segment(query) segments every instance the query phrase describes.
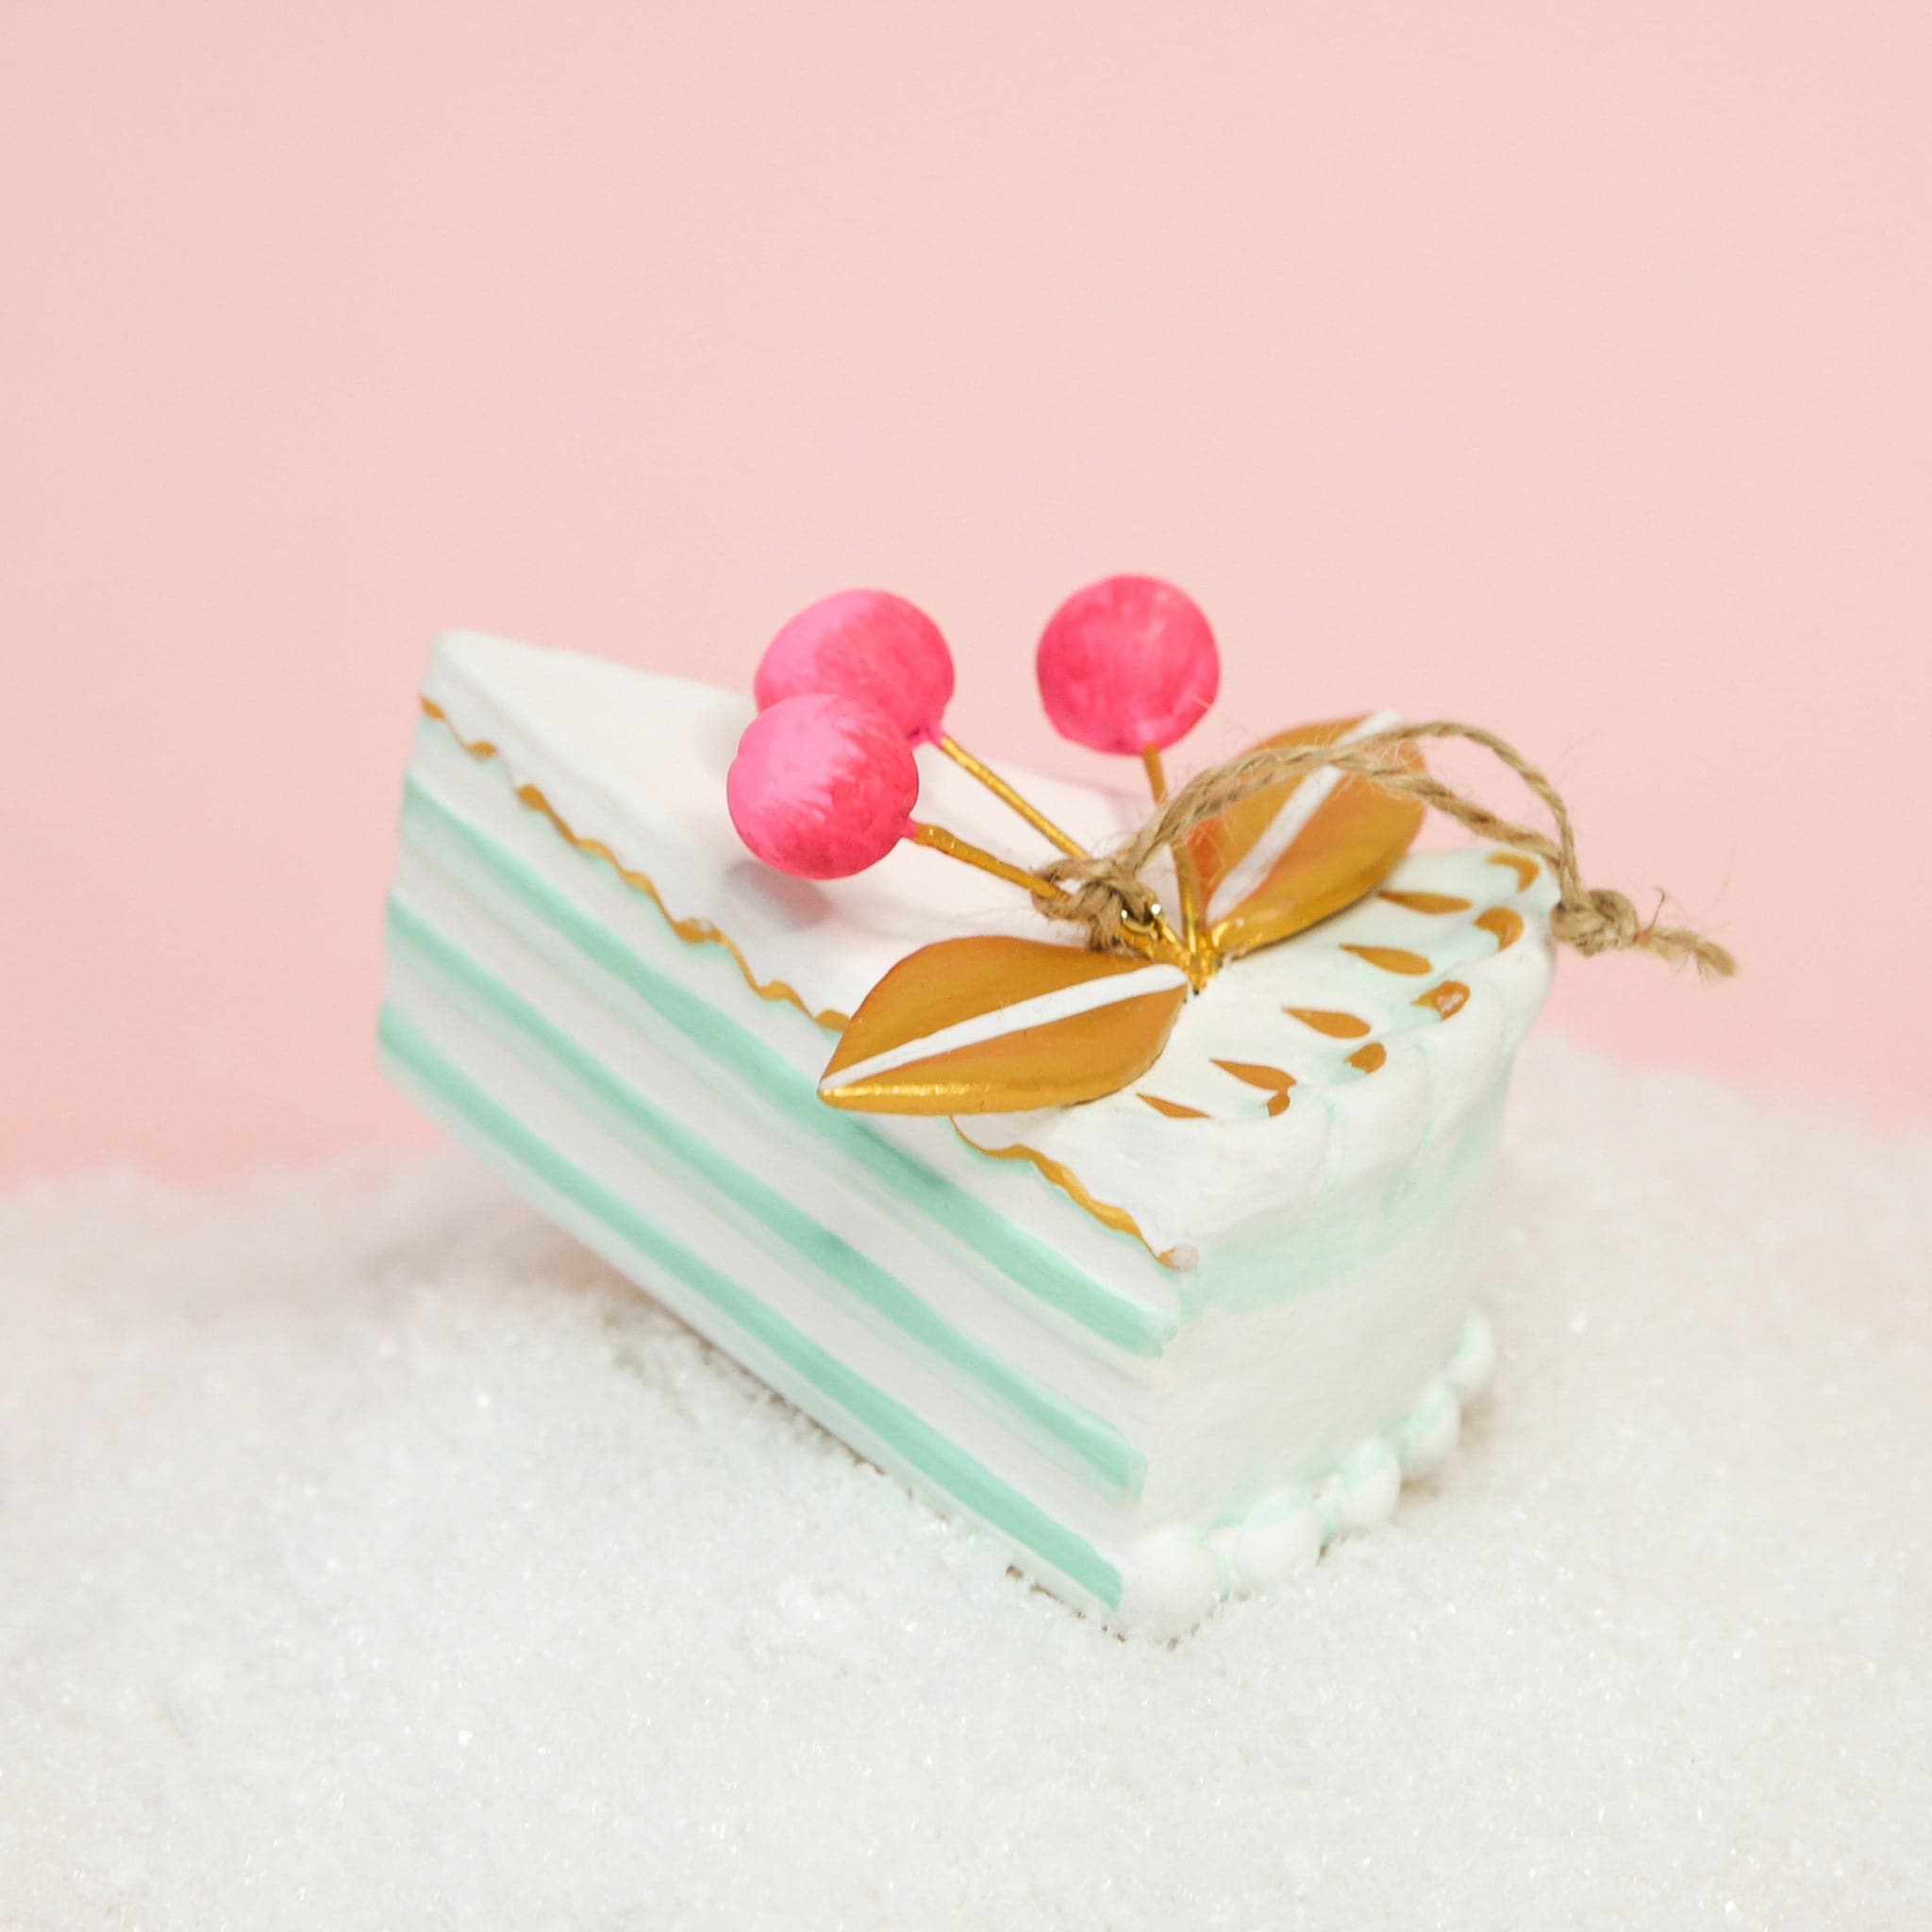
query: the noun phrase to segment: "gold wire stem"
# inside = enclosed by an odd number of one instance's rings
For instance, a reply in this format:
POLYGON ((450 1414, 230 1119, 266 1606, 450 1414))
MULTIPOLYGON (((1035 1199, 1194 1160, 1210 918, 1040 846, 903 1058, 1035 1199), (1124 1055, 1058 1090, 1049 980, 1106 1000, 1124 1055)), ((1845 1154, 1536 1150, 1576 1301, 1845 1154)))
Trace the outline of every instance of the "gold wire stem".
MULTIPOLYGON (((1085 858, 1090 856, 1084 847, 1023 796, 1001 776, 948 735, 941 734, 936 741, 938 747, 1069 857, 1085 858)), ((1180 965, 1197 988, 1206 981, 1197 950, 1185 944, 1157 908, 1152 925, 1138 934, 1124 927, 1130 943, 1146 956, 1180 965)), ((1040 880, 1028 888, 1057 890, 1050 881, 1040 880)), ((958 846, 957 835, 946 834, 958 846)))
MULTIPOLYGON (((1191 855, 1183 841, 1175 841, 1172 850, 1182 924, 1181 945, 1188 958, 1190 974, 1197 986, 1205 982, 1208 966, 1201 938, 1201 914, 1198 880, 1191 855)), ((1141 758, 1156 806, 1163 804, 1169 794, 1159 747, 1150 744, 1142 749, 1141 758)))
POLYGON ((940 825, 912 820, 908 837, 910 841, 965 863, 1020 888, 1031 894, 1062 895, 1062 889, 1051 881, 1009 862, 964 840, 940 825))
POLYGON ((1069 857, 1088 858, 1085 848, 1018 792, 1012 786, 950 736, 942 733, 935 740, 939 749, 1069 857))

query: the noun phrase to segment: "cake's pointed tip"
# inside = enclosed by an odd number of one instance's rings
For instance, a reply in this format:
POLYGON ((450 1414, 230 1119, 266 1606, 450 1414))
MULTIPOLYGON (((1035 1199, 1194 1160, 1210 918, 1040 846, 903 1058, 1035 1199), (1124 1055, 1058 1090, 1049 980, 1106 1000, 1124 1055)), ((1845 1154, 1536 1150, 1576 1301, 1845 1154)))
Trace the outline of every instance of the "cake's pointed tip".
POLYGON ((461 625, 441 628, 430 642, 430 664, 458 670, 489 670, 514 664, 554 659, 562 655, 554 647, 540 645, 461 625))

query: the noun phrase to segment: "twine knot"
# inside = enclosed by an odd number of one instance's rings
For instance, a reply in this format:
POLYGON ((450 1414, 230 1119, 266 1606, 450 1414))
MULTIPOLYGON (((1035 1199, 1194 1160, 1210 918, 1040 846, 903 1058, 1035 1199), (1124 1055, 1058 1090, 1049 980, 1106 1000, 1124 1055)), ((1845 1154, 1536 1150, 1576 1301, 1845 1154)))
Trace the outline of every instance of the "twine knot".
POLYGON ((1634 946, 1641 941, 1644 928, 1631 898, 1613 889, 1588 889, 1577 902, 1560 903, 1550 913, 1550 927, 1554 937, 1587 957, 1634 946))
POLYGON ((1645 950, 1674 964, 1693 963, 1706 979, 1725 979, 1737 971, 1729 950, 1689 928, 1644 921, 1627 894, 1587 886, 1579 874, 1571 812, 1547 775, 1504 741, 1478 726, 1441 720, 1398 726, 1333 742, 1265 747, 1206 769, 1162 802, 1145 824, 1112 853, 1065 858, 1045 868, 1034 903, 1047 918, 1081 924, 1093 947, 1112 951, 1145 950, 1146 936, 1160 929, 1163 910, 1141 875, 1153 858, 1245 798, 1327 767, 1409 797, 1446 815, 1480 839, 1524 852, 1549 866, 1559 891, 1549 923, 1552 937, 1586 956, 1623 950, 1645 950), (1427 772, 1413 752, 1418 741, 1458 738, 1487 750, 1522 780, 1548 810, 1555 836, 1513 823, 1427 772))
POLYGON ((1128 934, 1144 935, 1157 929, 1163 912, 1154 891, 1116 855, 1098 854, 1062 858, 1041 869, 1041 877, 1056 890, 1035 893, 1035 905, 1048 917, 1080 924, 1087 928, 1091 943, 1100 950, 1122 951, 1136 949, 1128 934))

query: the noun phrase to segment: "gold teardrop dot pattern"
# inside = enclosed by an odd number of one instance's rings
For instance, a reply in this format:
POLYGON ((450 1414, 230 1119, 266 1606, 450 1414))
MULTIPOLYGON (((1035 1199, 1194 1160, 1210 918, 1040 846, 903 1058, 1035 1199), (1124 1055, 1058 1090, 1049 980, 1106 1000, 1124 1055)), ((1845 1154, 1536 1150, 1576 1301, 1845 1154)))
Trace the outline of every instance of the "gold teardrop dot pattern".
POLYGON ((1141 1091, 1137 1098, 1156 1112, 1172 1119, 1184 1120, 1198 1120, 1211 1118, 1205 1110, 1141 1091))
MULTIPOLYGON (((1543 867, 1526 855, 1491 851, 1482 858, 1500 871, 1459 870, 1446 875, 1418 866, 1411 878, 1372 888, 1362 905, 1377 911, 1327 938, 1310 933, 1307 975, 1285 978, 1277 1001, 1251 1013, 1251 1025, 1230 1034, 1215 1023, 1198 1046, 1164 1056, 1119 1096, 1143 1121, 1156 1114, 1165 1123, 1289 1121, 1335 1102, 1346 1088, 1389 1073, 1408 1029, 1448 1024, 1472 1004, 1487 962, 1507 950, 1527 951, 1548 891, 1543 867), (1304 985, 1308 1004, 1291 1003, 1304 985)), ((1257 970, 1242 961, 1230 966, 1233 974, 1257 970)))
POLYGON ((1254 1086, 1272 1091, 1294 1085, 1294 1076, 1284 1070, 1266 1064, 1217 1058, 1212 1063, 1236 1078, 1254 1086))
POLYGON ((1295 1086, 1295 1077, 1284 1070, 1262 1063, 1216 1058, 1211 1063, 1235 1078, 1267 1092, 1266 1112, 1275 1118, 1287 1110, 1291 1103, 1289 1090, 1295 1086))
POLYGON ((1404 948, 1347 943, 1342 946, 1342 950, 1384 971, 1408 976, 1424 976, 1432 970, 1430 961, 1423 956, 1404 948))
POLYGON ((1471 909, 1473 902, 1463 897, 1432 891, 1384 889, 1377 895, 1385 901, 1409 910, 1427 915, 1443 915, 1471 909))
POLYGON ((1285 1011, 1317 1032, 1330 1038, 1344 1039, 1363 1039, 1372 1031, 1371 1023, 1353 1014, 1315 1008, 1287 1008, 1285 1011))

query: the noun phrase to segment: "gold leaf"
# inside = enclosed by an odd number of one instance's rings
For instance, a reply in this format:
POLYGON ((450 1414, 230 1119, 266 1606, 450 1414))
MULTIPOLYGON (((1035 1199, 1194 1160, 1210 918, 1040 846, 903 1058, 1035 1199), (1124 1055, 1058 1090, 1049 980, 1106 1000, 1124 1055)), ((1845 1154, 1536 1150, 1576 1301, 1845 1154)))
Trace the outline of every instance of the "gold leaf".
MULTIPOLYGON (((1215 947, 1228 958, 1287 939, 1341 909, 1381 884, 1406 853, 1424 819, 1424 807, 1357 775, 1341 774, 1298 829, 1285 813, 1301 786, 1331 775, 1312 776, 1274 786, 1231 807, 1190 836, 1187 846, 1209 916, 1210 937, 1215 947), (1271 845, 1286 837, 1279 852, 1271 854, 1271 845)), ((1333 743, 1364 722, 1357 718, 1293 728, 1265 741, 1257 750, 1333 743)), ((1411 747, 1397 752, 1403 763, 1421 766, 1411 747)))
POLYGON ((893 966, 864 999, 820 1081, 820 1096, 835 1108, 878 1112, 953 1115, 1018 1111, 1079 1104, 1116 1091, 1144 1074, 1158 1058, 1188 994, 1187 977, 1174 967, 1026 939, 986 936, 950 940, 921 949, 893 966))

